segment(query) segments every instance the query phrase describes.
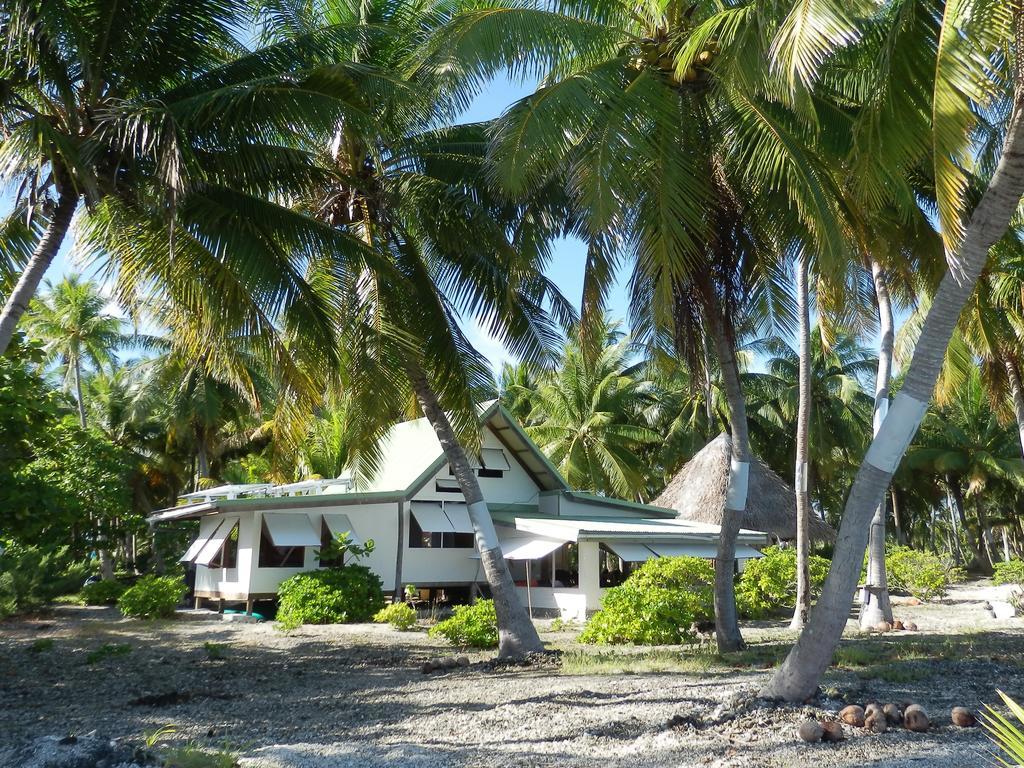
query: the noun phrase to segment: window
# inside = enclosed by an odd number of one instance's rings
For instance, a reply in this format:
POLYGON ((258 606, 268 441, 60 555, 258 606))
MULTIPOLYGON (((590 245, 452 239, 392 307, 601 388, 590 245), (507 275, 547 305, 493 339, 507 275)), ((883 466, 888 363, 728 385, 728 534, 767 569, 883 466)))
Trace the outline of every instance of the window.
POLYGON ((209 568, 221 568, 228 569, 237 567, 238 540, 239 532, 239 526, 236 522, 232 529, 225 539, 224 543, 221 548, 213 558, 209 564, 209 568))
POLYGON ((496 469, 480 468, 477 473, 479 478, 502 478, 504 474, 503 470, 496 469))
MULTIPOLYGON (((335 538, 325 519, 321 518, 321 548, 326 548, 333 542, 335 538)), ((318 567, 324 568, 331 567, 341 567, 344 563, 344 555, 334 558, 320 558, 318 561, 318 567)))
POLYGON ((267 529, 265 520, 261 529, 261 536, 258 563, 259 567, 265 568, 284 567, 303 567, 305 556, 305 547, 275 547, 267 529))
POLYGON ((435 491, 441 493, 452 493, 461 494, 461 488, 457 480, 445 478, 438 478, 435 483, 435 491))
POLYGON ((437 548, 460 549, 472 549, 475 545, 475 538, 473 533, 435 532, 424 532, 413 514, 409 514, 409 548, 437 548))

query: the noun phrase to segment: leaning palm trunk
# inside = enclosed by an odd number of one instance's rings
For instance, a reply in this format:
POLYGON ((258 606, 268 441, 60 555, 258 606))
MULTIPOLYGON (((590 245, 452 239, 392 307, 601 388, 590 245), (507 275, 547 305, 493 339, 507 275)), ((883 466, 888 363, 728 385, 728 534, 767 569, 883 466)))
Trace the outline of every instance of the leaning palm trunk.
POLYGON ((809 542, 810 500, 808 492, 808 451, 811 399, 810 322, 807 255, 802 248, 798 256, 796 280, 799 322, 798 332, 799 338, 798 404, 796 436, 795 478, 796 522, 796 568, 797 590, 794 614, 790 625, 791 629, 802 629, 807 620, 811 603, 809 563, 809 542))
POLYGON ((738 622, 734 582, 736 541, 746 509, 750 454, 745 404, 733 342, 715 306, 706 313, 722 375, 723 388, 726 396, 731 430, 731 458, 726 501, 724 507, 715 562, 714 602, 717 646, 720 652, 743 650, 744 644, 738 622))
POLYGON ((39 242, 14 288, 0 312, 0 354, 4 353, 9 345, 17 325, 36 293, 45 273, 55 257, 63 242, 78 204, 78 195, 72 192, 61 194, 46 232, 39 242))
POLYGON ((1023 455, 1024 455, 1024 384, 1022 384, 1021 374, 1016 359, 1004 349, 1004 363, 1007 373, 1013 409, 1018 429, 1018 433, 1023 455))
POLYGON ((86 426, 86 417, 81 382, 81 361, 76 357, 74 364, 74 384, 76 392, 76 399, 80 425, 84 429, 86 426))
POLYGON ((956 265, 944 276, 924 323, 902 391, 897 395, 856 476, 846 504, 831 567, 820 598, 799 640, 763 691, 766 696, 801 702, 813 695, 846 626, 867 543, 870 520, 880 504, 895 471, 922 420, 940 372, 948 345, 962 310, 974 290, 992 245, 1004 235, 1024 193, 1024 102, 1019 86, 999 163, 965 230, 956 265))
POLYGON ((451 466, 463 493, 474 529, 482 567, 495 605, 499 634, 499 657, 517 657, 544 650, 537 631, 521 602, 499 544, 487 504, 483 497, 476 475, 470 465, 465 452, 423 371, 412 367, 409 372, 410 381, 421 408, 434 429, 446 458, 451 466))
MULTIPOLYGON (((869 535, 867 577, 861 596, 860 628, 868 629, 882 622, 892 622, 893 618, 890 598, 888 591, 885 558, 886 506, 884 498, 876 509, 871 524, 869 535)), ((894 340, 894 325, 892 308, 885 276, 880 263, 872 258, 871 266, 880 326, 880 343, 873 417, 873 434, 877 435, 888 411, 894 340)))

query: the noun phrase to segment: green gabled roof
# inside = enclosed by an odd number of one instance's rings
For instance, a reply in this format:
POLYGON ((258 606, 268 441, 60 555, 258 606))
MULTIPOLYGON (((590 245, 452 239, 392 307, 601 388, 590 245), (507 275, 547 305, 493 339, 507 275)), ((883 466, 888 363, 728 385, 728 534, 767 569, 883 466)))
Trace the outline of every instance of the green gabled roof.
POLYGON ((662 507, 643 503, 603 496, 586 492, 568 490, 563 494, 573 500, 588 504, 593 504, 642 513, 652 517, 675 518, 677 513, 669 509, 662 507))

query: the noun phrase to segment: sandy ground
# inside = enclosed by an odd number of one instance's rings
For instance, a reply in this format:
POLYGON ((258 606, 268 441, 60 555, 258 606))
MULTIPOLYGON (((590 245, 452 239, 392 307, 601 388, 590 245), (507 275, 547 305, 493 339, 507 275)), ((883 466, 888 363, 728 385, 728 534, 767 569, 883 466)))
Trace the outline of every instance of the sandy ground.
MULTIPOLYGON (((177 739, 191 738, 208 745, 232 744, 247 768, 418 766, 816 766, 978 766, 989 763, 989 744, 980 729, 959 729, 949 725, 948 710, 956 704, 975 708, 996 700, 997 687, 1024 700, 1024 619, 993 620, 982 603, 1003 596, 988 584, 959 585, 942 604, 896 607, 897 618, 918 623, 921 632, 850 640, 868 650, 860 668, 831 669, 822 685, 827 695, 809 707, 781 708, 746 702, 771 671, 765 668, 793 638, 780 621, 743 627, 755 653, 701 670, 630 674, 571 674, 555 665, 493 670, 486 654, 473 654, 471 667, 425 676, 421 663, 451 650, 420 632, 400 633, 375 625, 308 627, 286 635, 269 624, 246 624, 196 617, 153 623, 121 619, 113 609, 64 607, 42 616, 0 624, 0 766, 15 766, 17 747, 38 736, 90 732, 136 740, 164 726, 174 725, 177 739), (837 745, 804 745, 795 738, 795 725, 806 715, 823 716, 849 702, 914 700, 924 705, 936 725, 927 735, 899 731, 876 736, 848 729, 849 739, 837 745), (943 660, 909 659, 871 667, 871 653, 902 643, 927 643, 945 651, 943 660), (96 658, 96 650, 113 645, 131 649, 96 658), (212 659, 206 643, 219 644, 212 659)), ((543 633, 551 647, 578 652, 571 633, 543 633)))

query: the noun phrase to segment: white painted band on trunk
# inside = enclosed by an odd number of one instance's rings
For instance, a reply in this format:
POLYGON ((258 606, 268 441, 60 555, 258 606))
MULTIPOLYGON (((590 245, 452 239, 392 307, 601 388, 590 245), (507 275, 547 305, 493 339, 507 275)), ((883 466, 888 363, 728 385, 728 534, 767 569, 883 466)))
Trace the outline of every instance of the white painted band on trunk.
POLYGON ((482 501, 472 502, 467 508, 470 518, 476 528, 476 532, 478 539, 478 545, 482 551, 499 548, 498 538, 486 502, 482 501))
POLYGON ((809 470, 807 462, 797 463, 795 469, 795 490, 801 493, 806 493, 808 489, 808 480, 809 470))
POLYGON ((883 472, 894 473, 914 436, 927 410, 927 403, 918 400, 904 393, 898 393, 894 399, 885 419, 873 440, 865 457, 865 461, 883 472))
POLYGON ((738 461, 734 458, 730 459, 730 472, 728 482, 728 489, 725 508, 736 511, 743 511, 746 507, 749 472, 749 463, 738 461))
POLYGON ((873 416, 873 435, 877 435, 884 421, 889 409, 889 398, 883 398, 878 403, 873 416))

